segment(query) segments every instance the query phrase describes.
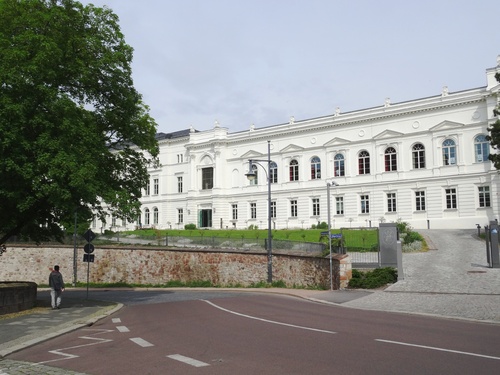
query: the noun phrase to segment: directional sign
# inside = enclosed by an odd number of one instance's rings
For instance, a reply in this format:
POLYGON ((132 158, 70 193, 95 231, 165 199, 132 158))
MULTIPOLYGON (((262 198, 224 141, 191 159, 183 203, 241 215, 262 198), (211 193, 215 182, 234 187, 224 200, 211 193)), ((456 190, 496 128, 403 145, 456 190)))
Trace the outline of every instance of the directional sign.
POLYGON ((86 241, 87 239, 87 242, 91 242, 95 239, 96 235, 93 233, 91 229, 88 229, 83 236, 86 241))
POLYGON ((90 254, 94 252, 95 248, 93 244, 89 243, 88 243, 84 245, 84 249, 85 253, 90 254))
POLYGON ((326 236, 330 233, 327 231, 323 232, 321 232, 320 235, 321 235, 324 236, 322 235, 326 236))
MULTIPOLYGON (((88 263, 92 262, 93 264, 94 260, 94 255, 92 254, 84 254, 83 262, 90 262, 88 263)), ((87 283, 88 285, 88 280, 87 283)))
POLYGON ((340 234, 331 234, 330 236, 332 239, 336 238, 334 239, 342 238, 342 235, 340 234))

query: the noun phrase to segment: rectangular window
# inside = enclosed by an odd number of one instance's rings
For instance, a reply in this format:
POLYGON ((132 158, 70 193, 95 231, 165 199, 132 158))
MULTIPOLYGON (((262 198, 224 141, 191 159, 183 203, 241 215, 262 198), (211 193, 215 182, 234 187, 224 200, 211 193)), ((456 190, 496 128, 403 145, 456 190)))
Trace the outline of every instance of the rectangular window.
POLYGON ((159 179, 157 178, 156 177, 153 181, 153 187, 154 195, 158 195, 159 193, 159 179))
POLYGON ((184 218, 183 209, 178 209, 178 223, 181 224, 184 222, 184 218))
POLYGON ((320 216, 320 205, 319 198, 313 198, 312 201, 313 216, 320 216))
POLYGON ((114 216, 112 216, 111 222, 111 226, 114 227, 116 227, 116 217, 114 216))
POLYGON ((445 189, 446 201, 446 208, 449 209, 456 209, 457 207, 457 196, 456 189, 454 188, 447 188, 449 189, 445 189))
POLYGON ((479 207, 490 207, 490 190, 489 186, 484 186, 482 187, 478 187, 479 195, 479 207))
POLYGON ((177 162, 179 163, 183 163, 183 154, 178 154, 177 157, 177 162))
POLYGON ((209 167, 207 168, 203 168, 202 171, 202 190, 208 190, 213 188, 213 167, 209 167))
POLYGON ((416 204, 416 211, 424 211, 426 210, 425 199, 425 191, 417 191, 415 192, 416 204))
POLYGON ((146 185, 145 192, 145 196, 149 196, 150 194, 150 182, 148 181, 146 185))
POLYGON ((276 218, 276 201, 271 201, 271 207, 270 205, 271 211, 271 218, 276 218))
POLYGON ((232 220, 237 220, 238 218, 238 205, 236 204, 232 204, 232 220))
POLYGON ((335 198, 336 202, 336 215, 344 215, 344 197, 337 197, 335 198))
POLYGON ((291 213, 291 217, 297 217, 298 213, 298 209, 297 200, 291 200, 290 203, 291 213))
POLYGON ((257 210, 256 203, 250 203, 250 218, 252 219, 256 219, 257 217, 257 210))
POLYGON ((366 214, 370 212, 369 207, 369 195, 361 195, 360 198, 361 208, 361 212, 362 214, 366 214))
POLYGON ((179 177, 177 177, 178 193, 183 193, 183 177, 181 176, 179 177))
POLYGON ((387 193, 387 211, 390 212, 395 212, 397 211, 396 206, 396 193, 387 193))

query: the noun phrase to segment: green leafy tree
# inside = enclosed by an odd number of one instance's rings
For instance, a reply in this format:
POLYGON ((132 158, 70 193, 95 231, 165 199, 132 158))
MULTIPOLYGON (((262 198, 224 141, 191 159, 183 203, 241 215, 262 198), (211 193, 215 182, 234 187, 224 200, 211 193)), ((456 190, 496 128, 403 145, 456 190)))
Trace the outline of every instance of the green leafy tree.
MULTIPOLYGON (((496 122, 491 125, 488 129, 490 134, 486 138, 490 143, 494 150, 500 150, 500 119, 497 119, 496 122)), ((493 163, 496 169, 499 170, 500 168, 500 155, 497 151, 497 153, 490 153, 489 158, 493 163)), ((500 116, 500 104, 493 111, 495 116, 500 116)), ((496 80, 500 83, 500 73, 497 72, 495 76, 496 80)))
POLYGON ((59 239, 64 232, 64 226, 74 222, 74 213, 88 221, 95 213, 102 219, 107 211, 118 217, 132 220, 137 217, 140 207, 139 199, 148 179, 147 166, 157 162, 156 122, 150 116, 141 96, 134 87, 131 75, 132 48, 126 44, 118 23, 118 17, 109 9, 83 5, 75 0, 0 0, 0 244, 13 235, 23 234, 38 242, 52 235, 59 239))

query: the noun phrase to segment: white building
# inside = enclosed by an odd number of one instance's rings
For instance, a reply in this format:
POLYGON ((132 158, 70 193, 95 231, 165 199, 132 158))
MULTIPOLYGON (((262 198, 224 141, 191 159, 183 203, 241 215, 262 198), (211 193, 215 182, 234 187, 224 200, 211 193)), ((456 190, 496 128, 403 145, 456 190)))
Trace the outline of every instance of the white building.
POLYGON ((200 132, 191 129, 170 134, 159 134, 161 168, 150 171, 151 179, 143 199, 141 226, 161 228, 182 228, 190 222, 200 228, 248 228, 251 224, 265 230, 268 218, 267 162, 261 163, 264 168, 257 166, 257 183, 251 183, 246 177, 250 159, 268 160, 268 140, 270 144, 271 174, 271 208, 273 228, 310 228, 312 224, 328 221, 327 183, 337 183, 331 189, 331 228, 372 226, 401 219, 416 228, 474 228, 476 224, 484 225, 499 217, 499 176, 487 156, 491 150, 486 138, 488 126, 496 120, 492 111, 498 104, 497 94, 500 87, 494 75, 500 71, 500 58, 497 67, 486 70, 487 86, 453 93, 444 86, 441 95, 399 103, 391 103, 388 98, 382 106, 344 113, 337 109, 334 114, 296 122, 292 117, 288 123, 233 133, 216 123, 212 130, 200 132))

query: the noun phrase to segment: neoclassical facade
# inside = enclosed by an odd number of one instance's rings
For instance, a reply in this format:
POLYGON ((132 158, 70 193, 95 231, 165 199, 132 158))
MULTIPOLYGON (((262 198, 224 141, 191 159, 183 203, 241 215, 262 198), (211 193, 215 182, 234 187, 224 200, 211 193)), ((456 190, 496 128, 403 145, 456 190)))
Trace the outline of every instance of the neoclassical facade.
MULTIPOLYGON (((496 67, 486 70, 486 86, 458 92, 448 92, 446 87, 436 96, 392 104, 388 98, 382 106, 343 113, 338 108, 334 114, 296 122, 292 117, 288 123, 231 133, 217 123, 211 130, 201 132, 190 129, 169 134, 158 133, 161 167, 150 170, 151 179, 142 199, 142 215, 139 222, 124 225, 130 228, 139 225, 164 229, 183 228, 185 224, 194 223, 199 228, 247 228, 251 225, 266 229, 268 221, 268 197, 267 162, 253 165, 257 178, 252 182, 247 179, 249 159, 268 160, 268 141, 270 146, 271 213, 273 229, 308 228, 313 224, 328 221, 327 191, 330 191, 330 211, 332 228, 376 226, 382 222, 406 221, 416 228, 473 228, 499 218, 499 175, 487 157, 492 150, 486 139, 488 126, 494 122, 493 110, 498 104, 497 95, 500 87, 494 75, 500 71, 500 58, 496 67)), ((114 230, 121 226, 114 221, 114 230)))

